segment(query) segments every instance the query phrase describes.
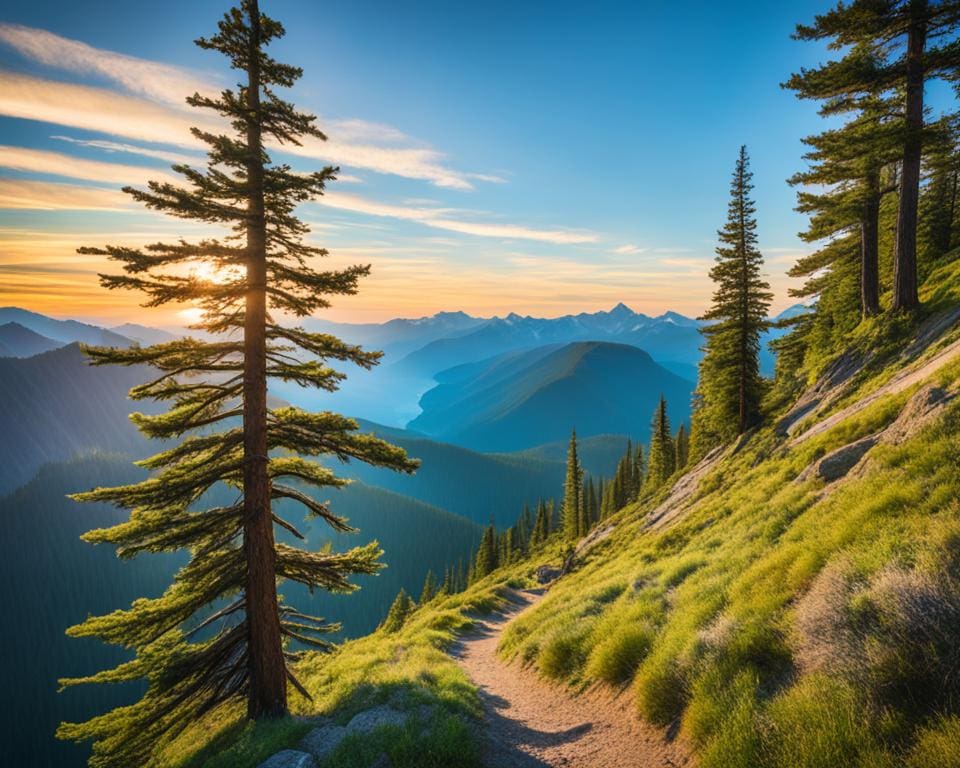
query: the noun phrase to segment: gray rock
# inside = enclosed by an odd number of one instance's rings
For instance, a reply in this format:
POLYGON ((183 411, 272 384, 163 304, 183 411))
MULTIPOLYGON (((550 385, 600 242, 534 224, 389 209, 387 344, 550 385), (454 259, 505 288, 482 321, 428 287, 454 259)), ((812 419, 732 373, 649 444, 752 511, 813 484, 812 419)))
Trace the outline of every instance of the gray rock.
POLYGON ((326 723, 309 732, 300 742, 299 748, 311 754, 319 761, 326 759, 341 743, 348 733, 346 727, 330 723, 326 723))
POLYGON ((315 758, 311 754, 295 750, 287 749, 273 755, 259 765, 258 768, 317 768, 317 764, 315 758))
POLYGON ((540 565, 536 571, 536 576, 538 583, 543 584, 551 582, 560 576, 561 572, 560 568, 548 565, 540 565))
POLYGON ((406 722, 406 715, 388 706, 380 706, 361 712, 354 716, 347 725, 347 730, 352 733, 357 732, 366 733, 383 726, 403 726, 406 722))
POLYGON ((814 476, 828 483, 839 479, 847 475, 853 467, 857 465, 863 457, 878 441, 879 435, 873 434, 841 447, 827 454, 803 471, 798 477, 797 481, 805 481, 814 476))

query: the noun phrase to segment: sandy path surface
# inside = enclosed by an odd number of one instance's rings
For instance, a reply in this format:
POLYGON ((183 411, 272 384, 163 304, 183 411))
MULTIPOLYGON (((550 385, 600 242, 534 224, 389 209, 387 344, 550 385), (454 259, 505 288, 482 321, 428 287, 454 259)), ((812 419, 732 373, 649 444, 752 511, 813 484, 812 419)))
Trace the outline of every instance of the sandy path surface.
POLYGON ((694 764, 679 741, 669 742, 664 732, 640 721, 636 715, 629 692, 615 697, 607 691, 596 690, 574 695, 566 689, 541 680, 534 671, 505 663, 497 657, 496 650, 502 631, 511 619, 543 597, 535 591, 514 592, 515 603, 503 612, 482 618, 476 629, 458 642, 453 653, 478 687, 486 710, 489 741, 485 764, 493 768, 532 768, 542 766, 566 766, 573 768, 672 768, 694 764))

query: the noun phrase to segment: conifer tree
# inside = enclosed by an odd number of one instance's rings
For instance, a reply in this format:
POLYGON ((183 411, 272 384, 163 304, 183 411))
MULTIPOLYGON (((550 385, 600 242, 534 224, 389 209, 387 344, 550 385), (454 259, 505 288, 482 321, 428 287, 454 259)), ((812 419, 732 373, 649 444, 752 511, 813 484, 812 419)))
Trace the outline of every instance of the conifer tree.
MULTIPOLYGON (((881 203, 885 194, 896 190, 892 165, 897 160, 898 138, 902 135, 903 121, 895 102, 869 90, 871 83, 858 83, 856 75, 841 76, 843 72, 859 72, 880 65, 847 63, 835 77, 824 77, 824 71, 832 68, 832 63, 817 70, 800 72, 787 83, 800 97, 826 99, 820 111, 822 116, 852 115, 844 125, 804 139, 810 150, 804 157, 811 163, 809 169, 792 177, 790 183, 816 186, 817 191, 800 191, 798 210, 811 215, 809 229, 800 236, 808 242, 824 243, 817 252, 800 260, 790 271, 791 276, 809 278, 805 287, 791 291, 792 295, 803 297, 828 294, 821 312, 833 311, 837 302, 828 300, 830 292, 845 289, 838 285, 848 274, 857 284, 851 292, 858 296, 857 312, 847 319, 842 312, 830 317, 842 335, 863 318, 880 313, 880 273, 879 260, 881 203), (863 94, 838 96, 845 88, 860 88, 863 94), (857 268, 845 269, 846 261, 857 261, 857 268)), ((872 60, 873 53, 858 47, 847 54, 847 59, 862 57, 872 60)))
POLYGON ((498 567, 498 545, 496 531, 492 521, 485 530, 480 543, 474 563, 470 583, 482 579, 498 567))
POLYGON ((547 507, 543 500, 539 499, 537 505, 537 510, 530 542, 530 549, 534 549, 545 543, 549 535, 549 520, 547 507))
POLYGON ((438 595, 438 586, 434 577, 432 570, 428 570, 426 575, 424 584, 422 588, 419 603, 421 606, 426 604, 433 600, 438 595))
POLYGON ((274 541, 274 525, 303 540, 293 524, 277 516, 274 501, 292 499, 336 531, 352 530, 334 511, 305 492, 304 487, 338 487, 346 484, 327 467, 296 455, 354 458, 379 466, 411 471, 416 467, 401 450, 371 436, 357 435, 355 421, 330 413, 312 414, 293 407, 268 408, 268 378, 334 391, 343 377, 326 363, 334 359, 370 368, 380 357, 327 335, 279 324, 274 314, 302 317, 329 306, 329 295, 354 293, 368 266, 319 272, 307 264, 327 251, 304 243, 308 228, 293 214, 297 204, 322 194, 336 169, 300 174, 270 160, 266 145, 298 145, 303 137, 324 140, 313 116, 298 111, 276 91, 294 84, 302 72, 267 55, 265 46, 283 34, 283 26, 259 12, 256 0, 246 0, 222 19, 217 33, 197 45, 223 54, 245 80, 237 89, 226 89, 215 98, 194 94, 186 102, 226 118, 229 132, 219 135, 193 129, 194 136, 208 146, 207 168, 174 165, 183 182, 149 182, 147 190, 125 189, 134 199, 159 212, 228 229, 223 239, 83 249, 121 264, 124 274, 100 276, 105 288, 141 291, 148 307, 184 302, 201 308, 208 339, 186 338, 147 347, 87 349, 93 364, 152 365, 158 377, 131 390, 132 399, 171 402, 171 410, 159 415, 133 414, 132 420, 147 437, 180 442, 139 463, 155 473, 142 483, 78 494, 79 500, 105 502, 132 509, 128 522, 86 534, 87 542, 113 544, 121 557, 187 548, 191 556, 162 597, 138 600, 128 609, 89 619, 69 630, 72 636, 97 638, 133 649, 136 658, 118 668, 63 684, 148 680, 147 690, 137 703, 81 724, 62 724, 60 738, 95 740, 91 765, 106 768, 145 765, 158 742, 222 702, 244 699, 251 718, 279 716, 287 712, 287 684, 303 690, 290 671, 287 639, 325 649, 322 635, 337 628, 278 601, 277 582, 284 579, 335 592, 351 592, 350 575, 376 573, 380 551, 375 543, 340 554, 306 551, 274 541), (203 508, 202 495, 217 483, 235 489, 237 501, 225 507, 203 508), (206 627, 219 627, 208 640, 192 634, 206 627))
POLYGON ((634 499, 639 498, 640 494, 642 490, 645 473, 645 466, 642 446, 638 441, 633 459, 632 471, 634 491, 634 499))
POLYGON ((677 470, 681 470, 687 465, 689 452, 689 438, 684 424, 681 424, 677 432, 674 440, 676 457, 675 464, 677 470))
POLYGON ((384 621, 381 625, 381 630, 386 633, 390 634, 395 633, 402 628, 410 614, 416 609, 416 605, 403 588, 401 588, 392 604, 384 621))
POLYGON ((760 338, 767 325, 766 317, 772 295, 761 275, 762 255, 758 252, 754 203, 749 196, 753 186, 746 146, 740 149, 732 181, 727 223, 718 234, 720 239, 715 262, 710 274, 716 286, 711 307, 702 319, 710 322, 701 331, 707 339, 694 404, 694 437, 699 453, 741 434, 759 421, 764 385, 759 369, 760 338))
POLYGON ((649 449, 647 484, 655 489, 663 485, 666 481, 675 471, 675 449, 671 435, 671 430, 666 408, 666 399, 661 395, 658 405, 654 413, 651 426, 651 439, 649 449))
POLYGON ((854 82, 859 90, 866 88, 875 93, 896 91, 902 104, 903 126, 899 141, 900 185, 893 276, 892 309, 909 310, 918 306, 917 285, 917 248, 918 209, 924 134, 924 87, 927 80, 939 77, 953 77, 960 63, 960 49, 956 33, 960 25, 960 2, 956 0, 853 0, 839 3, 827 13, 817 16, 813 25, 798 25, 795 37, 805 40, 828 40, 832 49, 864 48, 878 55, 865 66, 862 60, 851 65, 843 59, 825 67, 824 81, 846 82, 845 90, 837 90, 832 96, 841 96, 852 91, 854 82))
POLYGON ((562 518, 563 530, 564 537, 570 540, 575 540, 580 535, 583 473, 579 460, 577 450, 576 431, 573 430, 569 444, 566 469, 562 518))

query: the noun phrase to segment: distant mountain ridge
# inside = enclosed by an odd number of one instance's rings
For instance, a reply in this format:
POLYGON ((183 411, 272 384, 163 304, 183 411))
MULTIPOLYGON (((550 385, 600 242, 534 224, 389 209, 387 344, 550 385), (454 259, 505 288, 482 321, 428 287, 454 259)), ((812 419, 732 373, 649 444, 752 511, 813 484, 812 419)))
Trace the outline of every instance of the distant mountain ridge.
POLYGON ((28 481, 42 464, 66 460, 80 453, 97 450, 145 455, 150 449, 126 416, 134 410, 150 411, 150 403, 133 403, 126 396, 131 387, 146 380, 149 374, 143 367, 90 367, 78 344, 74 343, 26 359, 0 358, 0 433, 5 437, 0 443, 0 494, 10 491, 28 481))
POLYGON ((482 451, 520 451, 566 438, 574 427, 583 437, 623 432, 647 441, 651 415, 661 394, 667 398, 670 415, 675 424, 688 420, 693 384, 659 366, 647 352, 626 344, 592 341, 542 347, 519 353, 507 353, 478 364, 466 364, 438 374, 439 385, 421 398, 423 412, 407 426, 437 439, 482 451))
POLYGON ((28 357, 55 349, 63 345, 61 342, 46 337, 16 322, 11 321, 0 326, 0 357, 10 357, 23 358, 28 357))
POLYGON ((93 345, 128 347, 131 343, 131 339, 107 329, 74 320, 60 320, 16 307, 2 307, 0 311, 0 325, 13 322, 47 338, 66 344, 77 342, 93 345))

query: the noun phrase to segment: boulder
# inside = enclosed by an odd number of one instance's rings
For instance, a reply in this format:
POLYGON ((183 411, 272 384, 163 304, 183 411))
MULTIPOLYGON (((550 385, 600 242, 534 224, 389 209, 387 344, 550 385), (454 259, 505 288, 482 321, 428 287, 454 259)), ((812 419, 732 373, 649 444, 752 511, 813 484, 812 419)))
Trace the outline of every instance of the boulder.
POLYGON ((848 474, 860 461, 863 457, 878 441, 879 435, 873 434, 841 447, 827 454, 804 470, 798 477, 797 481, 805 481, 815 476, 827 483, 838 480, 848 474))
POLYGON ((555 566, 547 565, 542 565, 537 568, 536 573, 537 582, 540 584, 546 584, 551 582, 561 575, 561 570, 555 566))
POLYGON ((317 768, 317 763, 313 755, 297 750, 287 749, 273 755, 259 765, 258 768, 317 768))
POLYGON ((326 759, 341 743, 348 733, 347 728, 333 723, 325 723, 309 732, 301 741, 299 745, 300 749, 311 754, 319 761, 326 759))
POLYGON ((388 706, 379 706, 359 713, 352 718, 345 729, 351 733, 357 732, 366 733, 384 726, 403 726, 407 719, 406 715, 388 706))

